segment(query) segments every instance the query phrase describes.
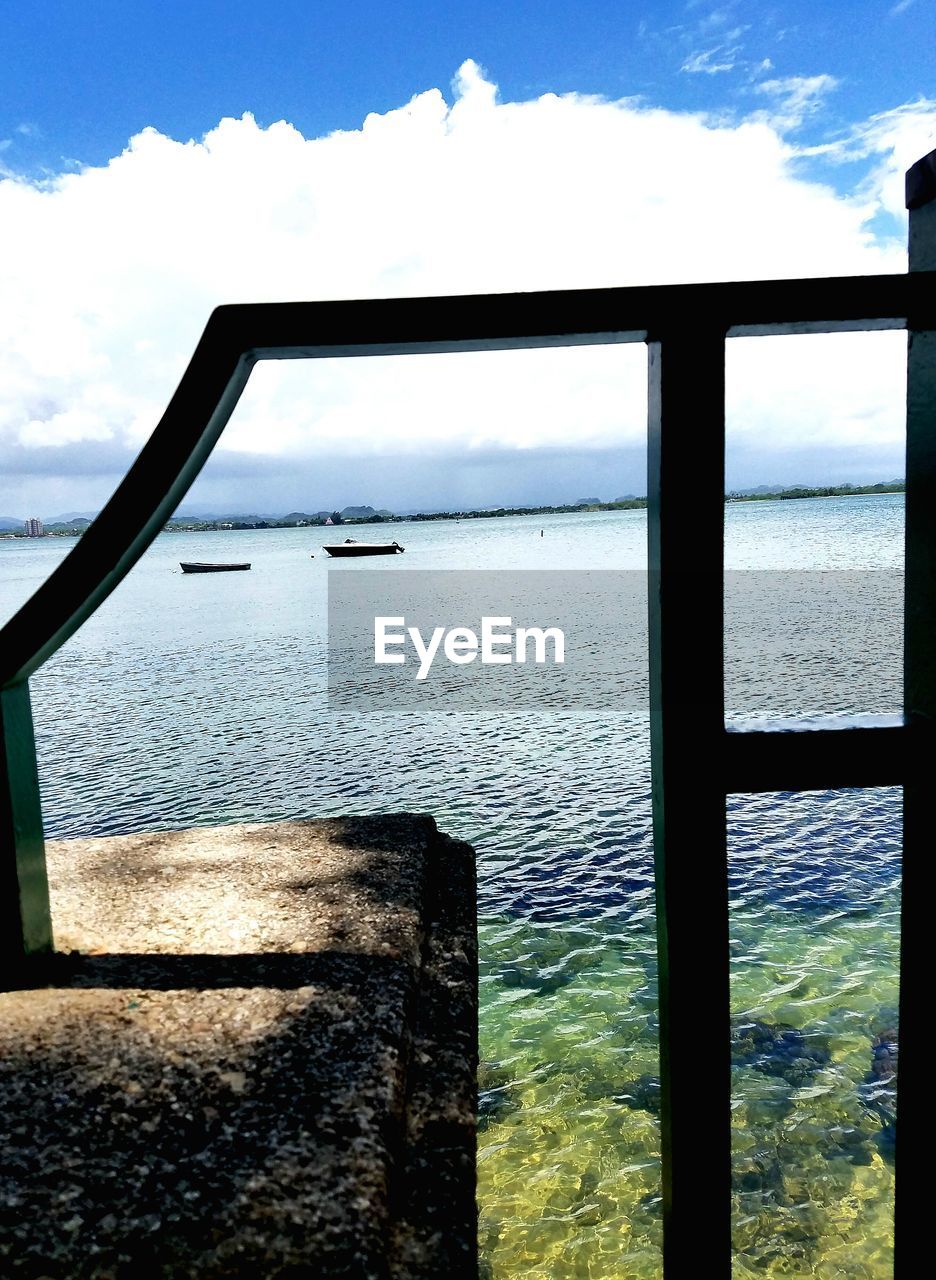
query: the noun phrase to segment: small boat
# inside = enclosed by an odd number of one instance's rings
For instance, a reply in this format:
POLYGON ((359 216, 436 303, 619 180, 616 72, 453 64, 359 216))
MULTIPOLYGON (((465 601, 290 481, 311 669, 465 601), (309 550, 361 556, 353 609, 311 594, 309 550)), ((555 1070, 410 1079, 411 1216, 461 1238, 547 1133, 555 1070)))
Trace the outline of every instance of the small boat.
POLYGON ((338 557, 349 557, 400 554, 405 550, 397 541, 382 544, 358 542, 350 538, 339 544, 323 545, 323 549, 331 556, 338 557))
POLYGON ((215 563, 193 562, 179 562, 183 573, 206 573, 250 570, 251 563, 215 563))

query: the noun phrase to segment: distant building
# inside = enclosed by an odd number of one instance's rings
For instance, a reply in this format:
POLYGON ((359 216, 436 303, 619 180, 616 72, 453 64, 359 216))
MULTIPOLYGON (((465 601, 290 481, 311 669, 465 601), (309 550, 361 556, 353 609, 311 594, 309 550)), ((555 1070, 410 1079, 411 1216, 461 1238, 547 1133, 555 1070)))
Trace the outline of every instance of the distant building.
POLYGON ((25 520, 25 532, 27 537, 41 537, 44 533, 43 524, 40 518, 32 517, 25 520))

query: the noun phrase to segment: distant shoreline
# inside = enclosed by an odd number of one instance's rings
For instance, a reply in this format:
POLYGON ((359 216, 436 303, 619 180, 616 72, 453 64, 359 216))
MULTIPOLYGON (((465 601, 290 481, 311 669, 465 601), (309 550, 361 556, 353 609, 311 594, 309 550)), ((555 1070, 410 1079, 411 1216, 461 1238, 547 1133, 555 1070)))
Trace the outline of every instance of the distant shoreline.
POLYGON ((757 493, 728 493, 725 497, 726 502, 769 501, 780 500, 796 500, 810 498, 867 496, 905 492, 905 481, 861 486, 843 485, 812 488, 801 486, 771 492, 757 493))
MULTIPOLYGON (((286 518, 282 520, 235 516, 205 521, 172 519, 164 525, 162 532, 222 532, 277 528, 344 528, 352 526, 427 522, 449 520, 466 520, 646 509, 648 502, 647 497, 633 497, 605 503, 582 503, 535 507, 523 507, 403 514, 389 513, 366 517, 341 518, 330 525, 315 517, 286 518)), ((905 492, 905 481, 861 486, 848 485, 811 487, 802 486, 763 492, 730 492, 725 495, 725 503, 799 500, 815 498, 872 496, 905 492)), ((41 537, 80 536, 91 522, 83 521, 74 525, 48 525, 41 537)), ((0 539, 29 539, 23 531, 0 530, 0 539)))
MULTIPOLYGON (((606 511, 646 510, 648 503, 647 497, 630 497, 604 503, 582 503, 532 507, 505 507, 476 510, 381 515, 368 517, 349 517, 329 525, 318 519, 243 522, 236 517, 217 521, 169 521, 165 527, 166 532, 223 531, 224 527, 239 528, 292 528, 303 527, 323 529, 386 524, 417 523, 448 520, 452 521, 567 514, 606 511)), ((745 494, 733 492, 725 494, 725 503, 808 499, 812 498, 866 496, 905 492, 904 481, 862 486, 797 487, 770 492, 745 494)))

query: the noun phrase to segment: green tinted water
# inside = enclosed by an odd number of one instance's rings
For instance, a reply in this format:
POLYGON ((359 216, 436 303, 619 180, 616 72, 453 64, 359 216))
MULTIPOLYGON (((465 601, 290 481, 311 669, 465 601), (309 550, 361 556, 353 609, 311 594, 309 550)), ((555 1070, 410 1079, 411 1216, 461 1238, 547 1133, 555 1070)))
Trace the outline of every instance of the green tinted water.
MULTIPOLYGON (((659 1134, 646 1078, 657 1073, 653 936, 648 930, 624 936, 583 921, 557 929, 491 921, 482 928, 482 1127, 479 1155, 482 1248, 495 1277, 650 1277, 660 1274, 659 1134)), ((834 912, 820 922, 780 911, 734 914, 732 929, 732 1009, 747 1019, 799 1028, 821 1049, 821 1063, 802 1080, 769 1074, 744 1064, 733 1067, 733 1235, 737 1274, 886 1277, 892 1273, 893 1167, 879 1117, 863 1098, 872 1036, 897 1000, 897 898, 866 915, 834 912)), ((699 1096, 699 1177, 705 1178, 706 1133, 727 1120, 699 1096)), ((712 1042, 722 1049, 725 1030, 712 1026, 712 1042)))

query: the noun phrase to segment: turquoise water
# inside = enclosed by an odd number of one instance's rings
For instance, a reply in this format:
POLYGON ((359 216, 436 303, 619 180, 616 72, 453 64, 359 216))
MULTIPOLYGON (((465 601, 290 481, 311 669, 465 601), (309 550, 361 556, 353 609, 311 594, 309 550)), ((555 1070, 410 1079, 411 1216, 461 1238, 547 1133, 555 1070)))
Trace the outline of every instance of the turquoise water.
MULTIPOLYGON (((161 536, 120 589, 32 682, 46 826, 50 835, 106 834, 148 828, 406 808, 433 812, 443 828, 472 841, 479 852, 482 1085, 479 1172, 482 1253, 490 1276, 531 1278, 657 1276, 660 1268, 659 1151, 656 1111, 656 1018, 647 717, 610 708, 604 715, 440 715, 436 718, 332 711, 325 698, 325 561, 315 529, 161 536), (179 559, 252 560, 251 574, 183 578, 179 559)), ((892 1021, 897 995, 900 813, 894 790, 733 798, 729 809, 733 1029, 712 1026, 715 1043, 733 1034, 733 1221, 738 1275, 889 1276, 893 1173, 885 1100, 868 1092, 873 1039, 892 1021)), ((739 570, 884 570, 874 581, 891 582, 902 557, 902 498, 893 496, 728 505, 726 563, 739 570)), ((408 554, 382 563, 388 568, 643 568, 646 520, 640 511, 397 526, 408 554)), ((8 616, 66 553, 69 540, 0 541, 0 616, 8 616)), ((895 681, 881 673, 880 646, 899 652, 899 624, 888 617, 858 667, 842 672, 843 706, 891 710, 895 681)), ((705 1131, 727 1120, 699 1097, 700 1176, 705 1176, 705 1131)), ((767 685, 763 713, 795 686, 767 685)), ((820 654, 808 676, 830 665, 820 654)))

